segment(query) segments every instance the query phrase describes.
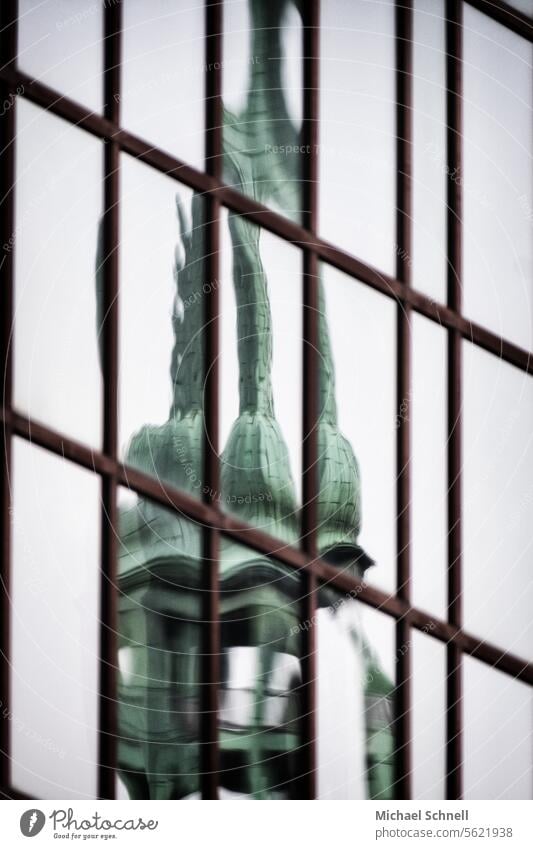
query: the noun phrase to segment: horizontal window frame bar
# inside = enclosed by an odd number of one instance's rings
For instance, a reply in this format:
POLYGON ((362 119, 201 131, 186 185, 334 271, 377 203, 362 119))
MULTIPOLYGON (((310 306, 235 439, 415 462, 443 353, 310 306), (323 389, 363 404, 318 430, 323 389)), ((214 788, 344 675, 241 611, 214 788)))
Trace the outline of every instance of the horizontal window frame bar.
POLYGON ((464 3, 476 9, 514 33, 524 38, 529 41, 533 41, 533 18, 529 18, 526 14, 520 11, 502 0, 464 0, 464 3))
POLYGON ((254 222, 283 239, 317 254, 320 260, 386 296, 411 306, 414 311, 447 329, 457 330, 464 340, 468 341, 529 374, 533 374, 533 354, 485 327, 469 320, 453 309, 434 300, 397 279, 378 270, 282 216, 233 189, 209 174, 199 171, 173 156, 152 146, 147 142, 99 115, 89 112, 77 103, 22 73, 3 69, 0 73, 0 79, 9 82, 15 90, 18 85, 24 85, 24 93, 18 96, 31 102, 104 140, 108 139, 117 143, 122 152, 129 154, 169 177, 203 194, 215 196, 221 204, 236 212, 247 216, 254 222))
POLYGON ((71 439, 16 412, 2 411, 1 421, 7 431, 101 476, 115 476, 119 486, 128 487, 139 495, 150 499, 190 520, 199 522, 238 542, 251 547, 257 552, 278 560, 286 566, 313 576, 319 585, 327 584, 353 595, 367 605, 397 620, 407 618, 411 626, 442 642, 454 644, 463 652, 521 681, 533 685, 533 664, 522 658, 452 625, 428 612, 410 605, 398 596, 369 585, 350 574, 341 572, 321 558, 310 559, 306 552, 283 542, 220 511, 211 504, 197 500, 188 494, 172 487, 163 485, 158 480, 71 439))

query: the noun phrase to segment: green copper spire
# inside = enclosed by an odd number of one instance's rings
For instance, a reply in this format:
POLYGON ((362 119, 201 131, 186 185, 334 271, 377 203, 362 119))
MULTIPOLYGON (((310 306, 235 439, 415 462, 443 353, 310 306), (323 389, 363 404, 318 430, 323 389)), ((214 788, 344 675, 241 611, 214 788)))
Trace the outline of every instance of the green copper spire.
POLYGON ((291 474, 287 448, 280 428, 275 418, 271 382, 272 354, 272 335, 270 307, 267 290, 267 282, 259 250, 260 229, 241 216, 229 214, 233 253, 233 277, 237 306, 237 332, 238 342, 240 414, 232 429, 221 459, 221 481, 223 495, 231 509, 247 521, 285 540, 295 542, 298 536, 298 522, 295 491, 291 474))
POLYGON ((245 109, 237 115, 226 109, 224 113, 224 180, 264 204, 272 203, 290 217, 299 219, 301 210, 301 156, 299 152, 300 134, 287 108, 286 92, 287 86, 283 78, 286 60, 283 55, 282 40, 283 18, 290 4, 287 0, 251 0, 250 5, 252 39, 251 43, 247 99, 245 109), (293 151, 287 155, 287 149, 293 151))
POLYGON ((98 223, 97 242, 95 269, 96 320, 96 328, 100 369, 103 374, 104 364, 103 360, 104 352, 103 328, 105 317, 104 292, 104 231, 103 216, 101 216, 98 223))
POLYGON ((128 463, 175 486, 201 496, 203 420, 203 382, 204 378, 202 329, 205 300, 203 294, 204 244, 203 200, 195 194, 192 201, 192 225, 189 229, 181 200, 177 194, 176 204, 183 250, 176 249, 174 275, 176 286, 176 294, 172 319, 174 342, 170 366, 173 395, 168 421, 161 425, 145 425, 132 437, 127 454, 128 463))
POLYGON ((200 411, 203 406, 204 371, 203 364, 203 337, 205 294, 216 281, 204 281, 205 255, 204 226, 204 206, 202 197, 194 192, 192 200, 192 225, 189 229, 183 203, 178 192, 176 196, 176 204, 184 255, 176 250, 174 275, 176 284, 175 310, 173 316, 173 326, 175 342, 171 362, 170 372, 174 395, 173 404, 169 415, 186 415, 193 411, 200 411))
POLYGON ((363 646, 366 674, 365 699, 365 720, 367 749, 368 793, 369 799, 380 800, 394 799, 395 769, 395 756, 394 737, 391 730, 394 716, 394 685, 382 670, 376 654, 365 639, 363 646))
POLYGON ((319 280, 318 318, 319 334, 319 416, 318 439, 319 494, 318 499, 318 531, 319 551, 323 554, 329 553, 338 560, 357 562, 359 572, 374 562, 358 546, 358 538, 361 528, 361 487, 359 465, 351 444, 342 433, 338 426, 335 393, 335 374, 325 304, 323 281, 319 280))
POLYGON ((237 307, 237 321, 239 372, 239 410, 241 415, 247 412, 257 412, 272 417, 274 413, 271 376, 272 358, 272 334, 270 306, 267 289, 267 280, 259 250, 260 228, 240 215, 229 213, 229 224, 233 253, 233 278, 237 307))

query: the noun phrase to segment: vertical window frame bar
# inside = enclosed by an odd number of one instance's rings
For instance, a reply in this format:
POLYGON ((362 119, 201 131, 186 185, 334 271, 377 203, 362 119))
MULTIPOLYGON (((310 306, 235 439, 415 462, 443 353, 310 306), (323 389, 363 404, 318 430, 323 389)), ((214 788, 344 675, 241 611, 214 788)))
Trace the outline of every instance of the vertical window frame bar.
MULTIPOLYGON (((396 124, 397 128, 396 165, 396 277, 405 284, 411 285, 412 227, 412 131, 413 15, 412 0, 396 0, 395 16, 396 66, 396 124)), ((401 799, 411 799, 411 712, 412 690, 411 685, 412 665, 409 615, 400 618, 396 624, 396 642, 397 674, 395 700, 396 764, 395 795, 401 799)), ((396 535, 397 541, 397 595, 410 605, 411 595, 411 416, 400 417, 396 443, 397 461, 396 489, 397 507, 396 535)), ((406 301, 399 299, 397 303, 397 407, 398 413, 404 404, 411 406, 411 346, 410 331, 411 309, 406 301)))
MULTIPOLYGON (((203 799, 217 800, 218 796, 219 774, 218 710, 218 690, 220 682, 221 657, 219 565, 220 537, 216 527, 206 525, 203 529, 204 573, 203 616, 204 626, 202 662, 201 712, 201 795, 203 799)), ((206 48, 205 65, 205 172, 219 180, 222 172, 222 151, 223 117, 222 108, 223 0, 207 0, 205 7, 206 48)), ((207 502, 215 502, 219 489, 219 467, 218 446, 219 424, 219 357, 220 339, 219 316, 220 308, 219 285, 211 285, 205 299, 205 420, 204 463, 205 497, 207 502)), ((208 281, 219 281, 220 229, 220 203, 213 193, 205 197, 204 213, 206 217, 205 272, 208 281)))
MULTIPOLYGON (((318 529, 317 500, 319 491, 318 470, 318 304, 319 269, 318 257, 312 246, 306 245, 303 251, 303 340, 302 435, 302 537, 304 550, 312 561, 318 557, 317 538, 318 529)), ((303 137, 305 154, 303 160, 302 187, 303 225, 314 235, 318 229, 318 186, 319 82, 320 0, 311 0, 302 6, 303 68, 303 137)), ((316 635, 315 631, 317 595, 317 581, 310 572, 302 575, 303 603, 302 618, 312 625, 303 631, 302 662, 302 731, 304 743, 304 795, 308 800, 317 798, 317 711, 316 682, 316 635)))
MULTIPOLYGON (((12 428, 11 423, 13 374, 13 360, 12 356, 14 307, 14 252, 16 245, 9 243, 15 232, 15 148, 17 96, 14 103, 0 118, 1 136, 5 143, 2 152, 0 170, 2 206, 1 227, 2 236, 1 244, 11 244, 11 250, 5 251, 0 267, 0 342, 3 366, 2 375, 2 407, 6 414, 2 429, 2 463, 0 499, 1 590, 0 661, 0 681, 3 710, 0 721, 0 786, 7 789, 10 785, 11 717, 11 683, 10 679, 11 655, 11 521, 12 514, 11 493, 12 428)), ((4 0, 0 9, 0 32, 1 64, 4 69, 14 70, 16 62, 18 26, 18 0, 4 0)), ((12 87, 8 82, 1 81, 2 103, 12 94, 12 87)))
MULTIPOLYGON (((461 466, 462 462, 461 406, 462 400, 461 369, 462 339, 458 330, 448 329, 448 355, 447 380, 448 402, 448 448, 447 452, 448 480, 448 622, 459 631, 462 626, 462 598, 461 466)), ((446 7, 447 162, 447 175, 462 173, 462 0, 447 0, 446 7)), ((447 645, 446 780, 446 799, 458 800, 462 798, 462 651, 454 642, 447 645)), ((447 177, 447 287, 448 307, 461 314, 462 264, 462 201, 461 180, 453 180, 447 177)))
MULTIPOLYGON (((118 732, 117 713, 118 616, 117 553, 118 516, 117 505, 117 475, 112 473, 102 475, 100 618, 98 749, 98 799, 114 799, 116 795, 116 781, 118 732)), ((119 288, 119 178, 120 148, 118 142, 111 137, 104 139, 103 297, 103 323, 100 331, 103 335, 103 432, 104 454, 116 461, 118 450, 119 288)), ((104 4, 104 64, 103 87, 104 117, 118 126, 120 118, 121 50, 122 5, 104 4)))

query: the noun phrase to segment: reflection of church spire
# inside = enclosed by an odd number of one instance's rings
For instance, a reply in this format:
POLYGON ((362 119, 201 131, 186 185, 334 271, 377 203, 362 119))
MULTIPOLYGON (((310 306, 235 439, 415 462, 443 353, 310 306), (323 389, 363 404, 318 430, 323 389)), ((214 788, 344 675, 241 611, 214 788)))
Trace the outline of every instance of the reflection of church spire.
POLYGON ((318 447, 319 490, 318 503, 318 540, 320 552, 335 559, 358 560, 359 568, 365 568, 373 563, 357 544, 361 526, 361 491, 359 466, 351 444, 338 428, 335 394, 335 374, 326 314, 323 282, 319 280, 318 318, 319 340, 319 405, 318 447))
POLYGON ((324 289, 322 279, 319 279, 318 288, 318 330, 319 340, 318 344, 319 356, 319 412, 321 422, 328 423, 333 427, 337 427, 337 407, 336 400, 335 373, 327 320, 325 309, 324 289))
POLYGON ((232 238, 234 283, 237 306, 237 335, 238 341, 240 414, 232 429, 221 460, 221 475, 222 491, 228 507, 247 521, 287 540, 295 541, 297 537, 296 499, 289 464, 288 452, 279 425, 274 416, 271 380, 272 352, 272 337, 270 307, 267 291, 267 283, 259 251, 259 228, 239 215, 230 214, 230 230, 232 238))
POLYGON ((224 162, 225 180, 265 204, 272 202, 286 214, 298 218, 301 203, 300 196, 301 156, 299 152, 299 133, 287 109, 286 88, 283 79, 285 60, 282 53, 282 36, 283 15, 288 5, 287 0, 250 0, 252 39, 250 57, 250 68, 246 106, 240 114, 236 115, 224 109, 224 162), (295 152, 287 155, 287 147, 295 152))
POLYGON ((203 374, 202 332, 204 323, 204 296, 206 287, 216 284, 204 282, 203 275, 205 256, 203 233, 203 199, 195 193, 192 200, 192 229, 188 230, 183 202, 178 194, 176 198, 177 211, 185 256, 176 248, 175 270, 176 292, 173 325, 175 342, 173 350, 170 370, 173 389, 173 402, 170 415, 185 414, 202 408, 204 375, 203 374))
POLYGON ((100 369, 103 374, 104 368, 103 354, 104 356, 103 339, 104 309, 104 244, 103 215, 98 222, 95 273, 96 316, 96 329, 100 369))
POLYGON ((145 425, 132 437, 127 454, 127 463, 178 487, 201 495, 201 471, 203 424, 202 398, 203 386, 203 359, 202 338, 204 298, 203 294, 204 242, 203 204, 201 197, 194 195, 192 205, 192 226, 189 231, 180 197, 176 197, 177 211, 180 227, 181 244, 176 250, 175 270, 176 292, 173 317, 174 344, 170 367, 173 395, 168 421, 161 425, 145 425))
POLYGON ((272 333, 270 307, 267 290, 267 282, 259 250, 260 231, 258 226, 237 215, 229 213, 229 227, 232 239, 233 255, 233 270, 238 316, 238 350, 240 374, 240 414, 254 410, 273 417, 273 403, 271 377, 272 355, 272 333))
MULTIPOLYGON (((274 414, 271 379, 272 355, 272 328, 266 276, 260 256, 260 229, 241 216, 229 213, 229 224, 232 241, 234 286, 237 306, 240 414, 233 427, 221 460, 221 485, 228 506, 251 524, 262 527, 274 535, 295 542, 298 534, 295 491, 289 465, 288 451, 274 414)), ((287 214, 299 208, 298 193, 299 156, 287 157, 270 151, 284 140, 285 144, 297 144, 298 134, 288 112, 282 78, 283 68, 281 37, 282 17, 288 0, 250 0, 252 38, 249 81, 246 108, 237 116, 224 109, 224 165, 226 181, 264 203, 274 200, 287 214)))
MULTIPOLYGON (((202 527, 153 501, 139 497, 134 504, 123 504, 120 509, 119 594, 119 657, 123 656, 118 677, 119 729, 118 768, 132 798, 182 798, 196 791, 200 757, 198 738, 198 701, 202 603, 198 593, 202 568, 202 527)), ((146 424, 132 437, 125 462, 200 498, 203 424, 202 400, 203 378, 202 356, 204 226, 202 200, 194 195, 192 205, 192 228, 187 225, 180 199, 176 199, 181 238, 176 251, 175 272, 176 294, 172 320, 174 343, 171 360, 172 398, 168 420, 162 425, 146 424)))

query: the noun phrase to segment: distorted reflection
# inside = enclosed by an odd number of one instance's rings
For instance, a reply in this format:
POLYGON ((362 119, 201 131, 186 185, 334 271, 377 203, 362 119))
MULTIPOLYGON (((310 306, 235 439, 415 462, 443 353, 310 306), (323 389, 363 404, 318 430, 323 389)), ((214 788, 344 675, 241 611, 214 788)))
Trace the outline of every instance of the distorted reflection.
POLYGON ((301 582, 299 577, 274 559, 265 557, 227 539, 222 551, 220 578, 221 605, 222 679, 219 697, 219 742, 221 762, 221 796, 236 794, 261 799, 300 798, 302 794, 302 741, 301 734, 302 708, 300 695, 302 643, 300 604, 301 582))
POLYGON ((118 763, 121 778, 130 798, 181 799, 197 791, 199 779, 200 655, 201 627, 201 528, 153 502, 137 498, 127 491, 121 491, 119 576, 119 675, 118 684, 119 730, 118 763))
MULTIPOLYGON (((356 592, 346 598, 326 585, 319 590, 316 621, 304 621, 302 577, 277 561, 223 537, 220 558, 220 613, 221 655, 218 725, 220 760, 219 798, 301 799, 306 791, 303 727, 302 672, 306 631, 316 627, 318 665, 319 795, 323 798, 391 798, 393 782, 392 685, 363 634, 356 592)), ((293 545, 299 544, 301 510, 296 493, 293 459, 301 450, 301 439, 292 437, 290 445, 278 418, 272 391, 273 338, 268 267, 264 261, 260 229, 235 213, 228 215, 235 295, 239 408, 221 451, 221 493, 208 492, 203 481, 202 455, 205 366, 202 353, 205 309, 205 283, 202 259, 205 253, 202 201, 195 196, 189 209, 178 199, 180 234, 175 263, 175 301, 171 321, 174 342, 170 362, 170 400, 167 421, 155 425, 147 423, 131 435, 125 454, 127 463, 192 494, 212 497, 241 519, 293 545)), ((205 568, 201 526, 162 506, 123 491, 120 503, 119 609, 119 776, 130 798, 197 798, 200 794, 202 674, 203 609, 202 578, 205 568)), ((352 446, 338 427, 333 361, 321 289, 319 394, 320 398, 318 536, 320 552, 331 564, 362 582, 371 560, 358 543, 361 520, 360 473, 352 446)), ((264 202, 272 199, 290 215, 295 211, 295 183, 272 159, 250 156, 239 136, 242 122, 227 115, 224 136, 225 166, 238 187, 264 202)), ((252 68, 246 109, 264 111, 267 135, 279 116, 288 116, 280 50, 270 57, 268 74, 277 80, 275 98, 260 95, 266 81, 252 68)), ((269 5, 250 0, 252 51, 264 56, 279 35, 280 21, 290 4, 277 0, 269 5)), ((292 167, 299 174, 300 160, 295 157, 292 167)), ((168 379, 168 372, 149 380, 168 379)))
POLYGON ((303 93, 302 80, 302 27, 300 13, 301 2, 290 0, 243 0, 238 0, 224 7, 224 176, 225 182, 291 218, 299 221, 302 201, 301 189, 303 140, 301 126, 303 93))

